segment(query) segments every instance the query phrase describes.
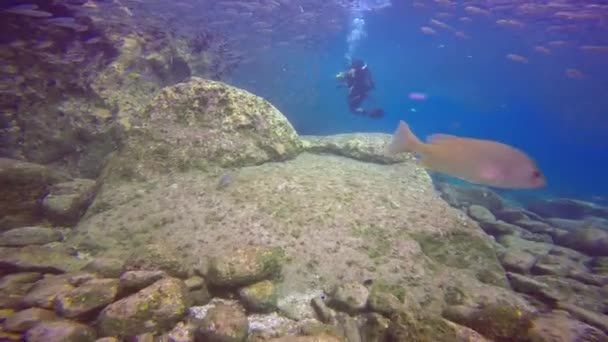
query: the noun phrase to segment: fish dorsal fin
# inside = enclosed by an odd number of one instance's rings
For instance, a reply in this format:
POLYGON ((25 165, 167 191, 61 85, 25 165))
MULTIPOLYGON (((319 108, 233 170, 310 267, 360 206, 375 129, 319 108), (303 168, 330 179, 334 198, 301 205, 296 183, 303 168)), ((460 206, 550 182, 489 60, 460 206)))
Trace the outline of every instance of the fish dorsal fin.
POLYGON ((460 140, 461 138, 457 136, 445 134, 433 134, 427 137, 427 143, 432 144, 442 144, 457 141, 455 140, 460 140))

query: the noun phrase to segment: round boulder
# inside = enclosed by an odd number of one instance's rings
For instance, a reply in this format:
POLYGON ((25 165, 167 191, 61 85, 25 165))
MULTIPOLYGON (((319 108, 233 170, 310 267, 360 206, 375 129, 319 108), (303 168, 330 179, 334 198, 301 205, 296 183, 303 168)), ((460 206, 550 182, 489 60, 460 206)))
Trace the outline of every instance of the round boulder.
POLYGON ((295 156, 301 150, 301 142, 296 132, 286 118, 269 102, 244 90, 219 82, 193 77, 190 81, 165 88, 157 95, 135 121, 123 151, 110 162, 106 175, 120 178, 145 178, 151 175, 191 169, 206 170, 214 166, 231 167, 260 164, 269 161, 285 160, 295 156))

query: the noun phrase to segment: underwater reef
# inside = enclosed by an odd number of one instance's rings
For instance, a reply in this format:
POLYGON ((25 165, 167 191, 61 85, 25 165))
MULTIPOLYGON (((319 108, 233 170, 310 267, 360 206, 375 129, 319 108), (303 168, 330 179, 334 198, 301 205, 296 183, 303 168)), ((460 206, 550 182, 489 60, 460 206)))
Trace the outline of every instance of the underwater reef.
POLYGON ((99 175, 109 154, 121 146, 124 134, 131 126, 132 116, 141 111, 161 88, 187 80, 191 75, 213 79, 228 78, 240 60, 221 34, 205 27, 195 30, 191 36, 178 35, 161 22, 153 22, 152 18, 136 17, 120 2, 65 1, 53 0, 21 4, 11 0, 0 5, 0 56, 3 62, 0 71, 0 156, 52 166, 73 177, 94 178, 99 175))
POLYGON ((239 62, 220 33, 203 28, 190 37, 179 37, 157 25, 140 25, 118 2, 38 1, 34 7, 0 8, 2 57, 0 94, 0 341, 429 341, 608 341, 608 208, 570 199, 543 200, 518 208, 488 189, 457 186, 432 179, 411 155, 390 156, 385 153, 391 135, 354 133, 323 137, 299 136, 284 115, 264 98, 222 82, 239 62))
POLYGON ((8 158, 0 159, 0 198, 5 199, 0 212, 0 336, 3 340, 56 341, 276 341, 608 341, 606 316, 608 209, 588 203, 566 199, 538 201, 525 208, 514 207, 490 190, 436 182, 408 155, 393 159, 383 153, 391 137, 384 134, 357 134, 326 137, 299 137, 287 119, 270 103, 253 94, 217 81, 193 77, 187 81, 161 88, 140 107, 132 107, 120 148, 110 153, 97 177, 84 178, 65 172, 66 168, 8 158))

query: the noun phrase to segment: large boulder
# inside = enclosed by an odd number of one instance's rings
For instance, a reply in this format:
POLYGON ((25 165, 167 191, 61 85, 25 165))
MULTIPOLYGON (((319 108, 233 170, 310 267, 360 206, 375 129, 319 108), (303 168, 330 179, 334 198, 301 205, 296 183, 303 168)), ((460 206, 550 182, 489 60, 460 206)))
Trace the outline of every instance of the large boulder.
POLYGON ((317 153, 329 153, 344 156, 363 161, 387 164, 397 163, 412 159, 414 155, 408 154, 389 155, 387 148, 392 139, 391 135, 380 133, 351 133, 349 134, 340 134, 328 136, 302 136, 303 144, 303 148, 307 151, 317 153))
POLYGON ((183 317, 189 306, 188 290, 183 281, 175 278, 164 278, 136 293, 111 304, 104 309, 98 317, 98 328, 101 336, 131 336, 149 332, 161 331, 169 329, 183 317))
POLYGON ((60 231, 54 229, 34 226, 32 227, 26 227, 11 229, 0 234, 0 246, 18 247, 30 245, 42 245, 53 242, 60 241, 63 237, 60 231))
MULTIPOLYGON (((508 283, 490 238, 467 216, 446 204, 437 194, 427 173, 413 162, 390 164, 367 163, 339 156, 304 153, 291 160, 240 168, 231 186, 218 189, 219 173, 194 170, 168 175, 159 175, 145 183, 135 182, 105 183, 90 210, 104 207, 103 211, 87 214, 66 242, 108 256, 129 260, 131 255, 148 255, 149 246, 154 245, 163 251, 162 260, 171 255, 171 265, 187 265, 203 276, 210 286, 239 288, 277 275, 275 257, 254 258, 259 253, 241 253, 236 250, 281 248, 284 252, 277 305, 292 317, 301 317, 299 310, 283 309, 286 299, 353 281, 371 280, 375 283, 384 282, 398 294, 405 288, 430 311, 439 312, 445 301, 475 304, 500 300, 519 303, 520 298, 508 289, 508 283)), ((168 273, 174 268, 127 262, 127 270, 162 270, 168 273)), ((146 257, 139 259, 152 263, 161 262, 146 257)), ((304 303, 309 307, 310 297, 304 303)))
POLYGON ((214 166, 229 167, 260 164, 264 162, 283 160, 294 157, 301 150, 301 143, 294 129, 284 116, 269 102, 246 91, 218 82, 193 77, 190 81, 165 88, 151 102, 147 108, 135 119, 142 124, 132 128, 125 147, 111 162, 105 172, 110 178, 129 179, 147 178, 152 175, 192 169, 207 170, 214 166))
POLYGON ((94 198, 97 187, 95 180, 85 179, 76 179, 68 182, 59 183, 51 186, 49 193, 43 200, 43 204, 45 215, 52 224, 59 225, 72 226, 76 224, 94 198))
POLYGON ((275 278, 280 276, 282 260, 284 253, 282 249, 278 248, 273 249, 257 247, 241 249, 230 252, 222 256, 216 257, 211 260, 207 276, 208 280, 212 285, 234 287, 242 285, 248 285, 266 278, 275 278))
POLYGON ((545 218, 560 218, 574 220, 581 220, 588 216, 593 216, 605 218, 608 218, 608 207, 602 206, 589 202, 579 200, 564 198, 540 200, 530 203, 527 207, 527 209, 545 218))
POLYGON ((570 232, 568 234, 564 235, 557 239, 556 243, 576 250, 592 256, 608 256, 608 231, 592 227, 588 227, 570 232))
POLYGON ((62 273, 80 270, 86 264, 85 260, 77 258, 66 249, 62 248, 52 248, 34 245, 30 245, 18 248, 16 247, 0 247, 0 268, 14 272, 25 272, 29 271, 51 273, 62 273))
POLYGON ((43 214, 42 200, 49 190, 51 185, 60 181, 63 177, 45 166, 27 162, 4 158, 0 158, 0 230, 4 230, 17 227, 35 224, 41 221, 43 214))
POLYGON ((437 182, 436 187, 440 192, 443 199, 451 205, 457 208, 467 208, 472 205, 478 205, 486 208, 493 213, 498 212, 504 208, 505 204, 503 199, 497 194, 491 190, 486 188, 480 187, 463 186, 451 184, 446 182, 437 182))

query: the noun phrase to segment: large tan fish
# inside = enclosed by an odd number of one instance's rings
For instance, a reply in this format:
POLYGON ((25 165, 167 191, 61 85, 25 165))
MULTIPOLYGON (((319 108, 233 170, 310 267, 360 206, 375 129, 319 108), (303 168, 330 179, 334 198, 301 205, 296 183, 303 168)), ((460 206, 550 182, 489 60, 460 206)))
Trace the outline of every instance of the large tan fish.
POLYGON ((430 136, 427 143, 421 142, 411 131, 409 127, 404 121, 400 121, 398 128, 389 147, 389 153, 393 154, 403 152, 413 152, 419 155, 423 166, 437 172, 447 174, 474 183, 503 188, 520 189, 530 189, 543 187, 546 183, 545 178, 533 161, 522 152, 513 147, 494 141, 460 137, 442 134, 437 134, 430 136))

